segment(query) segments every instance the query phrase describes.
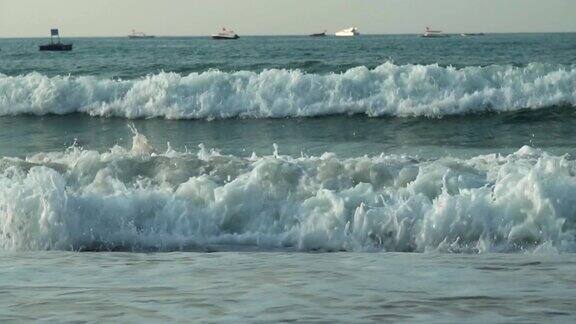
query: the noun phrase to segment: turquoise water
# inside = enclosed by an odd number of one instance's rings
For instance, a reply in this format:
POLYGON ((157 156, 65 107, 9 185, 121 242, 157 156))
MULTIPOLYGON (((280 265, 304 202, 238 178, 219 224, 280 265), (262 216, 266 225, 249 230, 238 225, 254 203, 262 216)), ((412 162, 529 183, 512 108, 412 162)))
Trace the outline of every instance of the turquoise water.
POLYGON ((574 286, 576 239, 576 160, 576 113, 576 34, 499 34, 480 37, 420 38, 413 35, 362 36, 357 38, 247 37, 224 43, 205 38, 160 38, 145 40, 114 38, 73 38, 74 51, 67 53, 37 52, 41 39, 0 39, 0 237, 1 279, 0 318, 4 320, 93 321, 109 320, 286 321, 396 322, 571 322, 576 318, 574 286))
POLYGON ((12 75, 26 74, 34 71, 47 75, 93 75, 111 78, 132 78, 165 71, 185 74, 215 69, 228 72, 245 70, 256 71, 273 68, 298 69, 311 73, 342 72, 358 66, 373 68, 387 61, 400 65, 409 64, 436 64, 455 67, 501 65, 524 66, 533 62, 573 65, 576 59, 576 34, 495 34, 482 37, 454 37, 432 40, 419 38, 414 35, 365 35, 360 38, 313 38, 300 36, 288 37, 245 37, 235 42, 215 42, 208 37, 178 38, 162 38, 142 40, 130 40, 123 38, 83 38, 66 40, 74 43, 74 51, 69 53, 39 53, 36 45, 44 43, 46 39, 0 39, 1 53, 0 70, 3 74, 12 75))

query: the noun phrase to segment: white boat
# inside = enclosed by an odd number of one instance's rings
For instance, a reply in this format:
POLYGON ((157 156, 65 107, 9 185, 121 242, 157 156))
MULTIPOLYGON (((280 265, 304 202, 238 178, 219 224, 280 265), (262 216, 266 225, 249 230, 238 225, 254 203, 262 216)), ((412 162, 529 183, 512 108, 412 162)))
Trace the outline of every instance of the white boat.
POLYGON ((154 38, 156 37, 152 35, 148 35, 142 32, 137 32, 134 30, 132 30, 132 34, 128 35, 128 38, 131 39, 147 39, 154 38))
POLYGON ((421 37, 433 38, 437 38, 448 37, 448 35, 442 33, 442 31, 429 29, 431 28, 430 27, 426 27, 424 34, 421 35, 421 37))
POLYGON ((227 30, 226 28, 222 28, 222 31, 216 34, 211 35, 212 38, 215 39, 223 40, 228 39, 238 39, 239 37, 235 32, 231 30, 227 30))
POLYGON ((357 27, 352 27, 345 29, 337 32, 336 31, 335 36, 346 37, 351 37, 360 35, 360 34, 357 27))

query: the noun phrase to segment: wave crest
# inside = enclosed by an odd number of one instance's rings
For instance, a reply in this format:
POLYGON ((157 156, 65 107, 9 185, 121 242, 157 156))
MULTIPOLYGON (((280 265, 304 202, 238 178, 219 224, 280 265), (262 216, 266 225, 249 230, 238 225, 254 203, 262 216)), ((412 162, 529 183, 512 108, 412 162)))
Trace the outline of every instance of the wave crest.
POLYGON ((95 116, 113 116, 129 118, 148 118, 187 119, 307 117, 337 114, 364 114, 368 116, 415 116, 438 117, 449 115, 477 113, 489 111, 512 111, 529 108, 533 109, 563 105, 576 106, 576 68, 556 65, 532 63, 525 67, 501 66, 454 68, 435 65, 397 65, 387 62, 372 70, 365 67, 357 67, 340 74, 309 74, 296 70, 266 70, 259 73, 247 71, 228 73, 215 70, 183 76, 175 73, 161 73, 134 80, 114 80, 83 76, 77 77, 63 76, 49 77, 36 73, 20 76, 0 76, 0 116, 26 114, 66 114, 79 112, 95 116))

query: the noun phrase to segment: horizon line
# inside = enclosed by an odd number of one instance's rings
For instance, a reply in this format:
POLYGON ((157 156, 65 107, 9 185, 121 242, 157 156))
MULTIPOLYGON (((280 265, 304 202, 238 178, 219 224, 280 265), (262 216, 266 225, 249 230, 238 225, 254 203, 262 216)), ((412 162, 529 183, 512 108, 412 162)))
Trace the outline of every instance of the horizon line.
MULTIPOLYGON (((576 33, 576 31, 522 31, 502 32, 480 32, 486 34, 565 34, 576 33)), ((243 34, 242 37, 285 37, 308 36, 311 34, 243 34)), ((192 38, 211 37, 211 34, 191 35, 169 35, 147 34, 156 38, 192 38)), ((62 38, 127 38, 129 34, 124 35, 102 35, 84 36, 80 35, 72 36, 62 36, 62 38)), ((403 35, 421 35, 421 32, 415 33, 362 33, 358 36, 366 35, 371 36, 379 36, 388 35, 392 36, 403 35)), ((46 35, 40 36, 0 36, 0 39, 29 39, 50 37, 46 35)), ((471 33, 469 32, 444 32, 445 35, 459 35, 463 33, 471 33)), ((327 33, 327 37, 334 36, 334 33, 327 33)))

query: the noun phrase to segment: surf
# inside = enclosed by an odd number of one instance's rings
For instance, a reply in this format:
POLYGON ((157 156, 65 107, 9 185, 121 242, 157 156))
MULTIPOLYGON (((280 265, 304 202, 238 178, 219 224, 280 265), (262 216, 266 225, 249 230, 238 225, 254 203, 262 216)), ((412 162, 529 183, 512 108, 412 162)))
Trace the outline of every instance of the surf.
POLYGON ((573 212, 576 201, 576 162, 567 156, 556 156, 528 146, 508 155, 489 154, 466 158, 445 157, 429 159, 387 154, 349 158, 341 158, 331 152, 316 156, 291 157, 283 155, 277 146, 271 147, 270 155, 242 157, 222 154, 203 145, 193 151, 160 150, 151 146, 146 137, 133 128, 132 148, 114 146, 104 153, 73 146, 61 152, 40 152, 24 158, 0 158, 0 249, 7 251, 61 250, 78 251, 226 251, 230 250, 358 251, 480 253, 576 252, 576 219, 573 212))
POLYGON ((268 118, 288 118, 362 114, 371 117, 413 117, 440 118, 445 116, 541 109, 562 106, 576 107, 576 70, 573 66, 533 63, 523 67, 509 66, 465 67, 461 69, 436 65, 396 65, 388 61, 373 69, 361 66, 339 73, 316 74, 284 69, 270 69, 259 72, 248 71, 226 72, 213 70, 185 75, 164 72, 130 80, 107 79, 90 76, 48 76, 37 73, 15 76, 0 75, 0 116, 62 114, 80 113, 101 117, 187 119, 268 118))

